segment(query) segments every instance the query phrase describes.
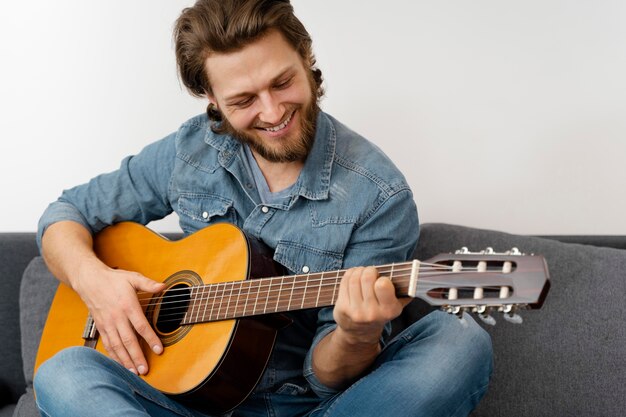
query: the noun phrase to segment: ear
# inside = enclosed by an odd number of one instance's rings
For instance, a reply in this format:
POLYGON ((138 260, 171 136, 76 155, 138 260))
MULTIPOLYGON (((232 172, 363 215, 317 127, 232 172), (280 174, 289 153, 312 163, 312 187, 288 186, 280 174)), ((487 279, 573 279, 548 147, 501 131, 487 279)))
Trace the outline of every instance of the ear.
POLYGON ((210 93, 208 93, 207 91, 206 96, 209 102, 209 105, 213 105, 213 106, 217 107, 217 101, 214 95, 210 93))

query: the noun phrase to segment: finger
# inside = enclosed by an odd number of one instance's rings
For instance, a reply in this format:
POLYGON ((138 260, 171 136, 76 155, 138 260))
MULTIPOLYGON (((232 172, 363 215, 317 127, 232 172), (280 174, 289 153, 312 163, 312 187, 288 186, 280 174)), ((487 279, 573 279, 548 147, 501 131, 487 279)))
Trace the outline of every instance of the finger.
POLYGON ((163 350, 162 343, 160 339, 156 334, 146 318, 142 311, 138 308, 129 315, 129 319, 136 332, 143 338, 155 354, 161 354, 163 350))
POLYGON ((110 343, 108 335, 104 332, 99 330, 99 334, 100 340, 104 347, 107 352, 108 356, 115 361, 123 366, 122 362, 114 351, 110 350, 109 349, 110 343))
POLYGON ((115 357, 118 363, 119 363, 130 371, 136 374, 138 373, 137 368, 135 364, 131 358, 123 341, 123 339, 120 333, 116 328, 111 331, 107 332, 106 344, 104 345, 110 357, 114 358, 115 357))
POLYGON ((354 271, 350 269, 346 271, 341 279, 340 283, 338 296, 336 304, 341 304, 345 301, 349 301, 350 293, 349 286, 350 278, 354 271))
POLYGON ((123 351, 122 355, 126 356, 130 362, 132 368, 136 370, 137 373, 142 375, 146 373, 148 368, 147 366, 147 362, 144 355, 135 332, 129 324, 128 326, 124 326, 118 329, 121 342, 121 348, 115 351, 119 356, 121 351, 123 351))
POLYGON ((350 305, 354 306, 362 303, 363 299, 363 293, 361 285, 361 278, 364 268, 360 267, 350 269, 351 273, 348 279, 348 287, 349 293, 350 305))
POLYGON ((380 307, 386 316, 387 319, 392 319, 396 317, 402 312, 403 304, 398 299, 395 293, 395 287, 390 279, 386 277, 380 277, 375 284, 375 291, 380 307))
POLYGON ((395 294, 395 287, 391 280, 387 277, 381 277, 377 279, 374 285, 374 289, 377 297, 381 304, 389 304, 393 303, 395 304, 398 300, 395 294))
POLYGON ((132 273, 130 281, 131 285, 135 288, 135 290, 148 292, 152 293, 156 293, 165 289, 166 285, 162 283, 152 280, 138 273, 132 273))
POLYGON ((375 283, 378 278, 378 272, 376 268, 372 267, 366 267, 362 272, 360 279, 361 291, 363 296, 363 300, 368 304, 378 304, 378 300, 375 291, 375 283))

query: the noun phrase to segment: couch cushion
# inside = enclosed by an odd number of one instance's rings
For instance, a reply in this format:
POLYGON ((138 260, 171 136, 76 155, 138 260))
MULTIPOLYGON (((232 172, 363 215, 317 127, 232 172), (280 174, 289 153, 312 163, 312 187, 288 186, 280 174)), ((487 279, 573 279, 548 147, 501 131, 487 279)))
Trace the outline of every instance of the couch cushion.
POLYGON ((39 414, 35 406, 32 386, 35 360, 39 343, 48 312, 58 284, 56 278, 50 273, 41 257, 36 257, 30 263, 24 272, 20 292, 20 313, 21 341, 23 361, 23 370, 26 383, 26 393, 22 395, 16 408, 16 416, 25 417, 38 416, 39 414))
POLYGON ((38 254, 34 233, 0 233, 0 318, 3 328, 2 342, 0 344, 0 409, 5 410, 4 405, 14 405, 18 398, 24 390, 24 383, 20 348, 19 311, 18 305, 20 282, 24 270, 30 260, 38 254))
MULTIPOLYGON (((551 240, 443 224, 423 224, 416 259, 425 260, 437 254, 452 252, 465 245, 474 252, 489 247, 501 252, 517 246, 522 252, 545 255, 550 271, 552 287, 542 310, 521 311, 524 321, 522 325, 511 324, 494 315, 498 322, 495 327, 484 325, 493 337, 495 368, 489 391, 472 416, 545 416, 568 415, 603 416, 621 415, 626 408, 626 384, 624 368, 626 361, 626 310, 622 306, 626 288, 626 251, 621 250, 563 243, 551 240)), ((407 322, 415 320, 427 310, 424 303, 417 301, 408 306, 401 319, 407 322)))

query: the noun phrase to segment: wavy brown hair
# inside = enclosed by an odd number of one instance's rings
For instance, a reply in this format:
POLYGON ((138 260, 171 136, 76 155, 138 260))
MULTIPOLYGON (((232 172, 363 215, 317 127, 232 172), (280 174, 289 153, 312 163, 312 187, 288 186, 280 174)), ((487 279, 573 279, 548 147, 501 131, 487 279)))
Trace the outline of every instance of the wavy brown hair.
MULTIPOLYGON (((272 29, 278 30, 286 40, 299 54, 310 69, 317 99, 321 98, 324 92, 322 86, 322 72, 316 66, 316 62, 312 49, 311 37, 295 14, 292 6, 288 0, 198 0, 192 7, 186 8, 176 22, 173 34, 179 75, 184 85, 193 96, 202 97, 212 93, 210 78, 205 65, 206 60, 211 53, 227 53, 237 51, 259 39, 272 29)), ((217 109, 211 107, 206 110, 213 121, 221 121, 221 115, 217 109)))

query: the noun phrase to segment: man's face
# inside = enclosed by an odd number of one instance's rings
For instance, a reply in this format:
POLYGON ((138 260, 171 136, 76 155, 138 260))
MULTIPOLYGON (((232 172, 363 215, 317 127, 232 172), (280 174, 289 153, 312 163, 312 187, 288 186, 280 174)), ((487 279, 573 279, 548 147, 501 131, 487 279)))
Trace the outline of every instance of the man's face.
POLYGON ((303 161, 312 146, 318 109, 313 80, 300 55, 287 43, 278 31, 270 31, 266 36, 236 52, 210 55, 205 62, 214 94, 208 97, 222 113, 224 126, 228 132, 243 142, 248 143, 256 154, 271 162, 286 162, 303 161))

